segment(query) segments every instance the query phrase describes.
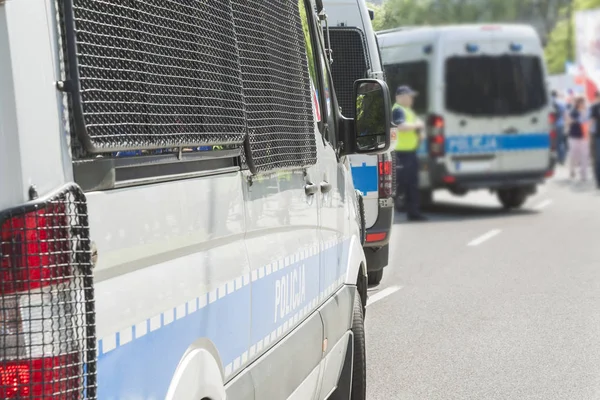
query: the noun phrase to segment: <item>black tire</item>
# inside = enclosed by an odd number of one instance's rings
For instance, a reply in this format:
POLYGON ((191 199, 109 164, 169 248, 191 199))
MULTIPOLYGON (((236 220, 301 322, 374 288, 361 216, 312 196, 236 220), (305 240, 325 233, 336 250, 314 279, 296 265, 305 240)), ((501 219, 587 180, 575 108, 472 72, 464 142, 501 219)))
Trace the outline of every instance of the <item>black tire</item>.
POLYGON ((364 321, 361 302, 358 293, 356 293, 354 303, 352 328, 353 336, 353 366, 352 377, 351 400, 366 400, 366 347, 364 327, 364 321))
POLYGON ((513 209, 520 208, 525 202, 527 198, 527 195, 525 191, 520 189, 506 189, 498 191, 498 198, 501 203, 505 209, 513 209))
POLYGON ((382 268, 381 270, 369 272, 368 275, 368 281, 369 285, 379 285, 382 279, 384 270, 382 268))
POLYGON ((359 276, 357 280, 357 285, 358 295, 360 296, 361 306, 362 304, 363 320, 366 316, 366 309, 368 293, 368 286, 367 282, 368 280, 366 276, 362 272, 362 267, 359 272, 359 276))

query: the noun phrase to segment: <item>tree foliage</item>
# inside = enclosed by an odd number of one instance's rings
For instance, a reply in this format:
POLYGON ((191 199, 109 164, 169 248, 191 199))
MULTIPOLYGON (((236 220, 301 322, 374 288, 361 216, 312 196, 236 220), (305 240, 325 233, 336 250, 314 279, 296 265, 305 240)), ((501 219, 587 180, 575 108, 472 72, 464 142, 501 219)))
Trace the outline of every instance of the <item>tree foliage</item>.
POLYGON ((387 0, 381 7, 370 5, 375 9, 381 9, 376 14, 375 26, 385 29, 401 26, 430 24, 435 25, 461 23, 492 22, 523 22, 534 21, 544 37, 552 28, 556 21, 560 8, 566 5, 571 0, 421 0, 417 1, 411 0, 387 0))
POLYGON ((550 73, 562 72, 569 53, 574 52, 575 40, 575 29, 570 30, 569 9, 569 4, 572 3, 573 12, 600 7, 600 0, 418 0, 387 0, 382 6, 368 5, 375 10, 374 30, 381 30, 404 26, 427 25, 439 25, 463 23, 495 23, 512 22, 529 23, 536 27, 546 48, 546 57, 550 73))
POLYGON ((576 11, 591 9, 600 7, 600 0, 574 0, 572 6, 573 13, 569 17, 569 10, 568 6, 561 8, 560 13, 561 18, 549 35, 549 39, 545 49, 546 60, 549 72, 553 74, 564 72, 566 61, 572 61, 569 56, 575 56, 575 44, 576 42, 574 20, 576 11))

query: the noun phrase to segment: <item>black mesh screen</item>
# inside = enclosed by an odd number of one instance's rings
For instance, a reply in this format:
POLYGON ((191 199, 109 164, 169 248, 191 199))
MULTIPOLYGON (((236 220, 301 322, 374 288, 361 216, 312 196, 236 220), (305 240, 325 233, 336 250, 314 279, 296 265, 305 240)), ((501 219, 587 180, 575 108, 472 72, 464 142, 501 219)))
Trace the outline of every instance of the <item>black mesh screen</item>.
POLYGON ((367 78, 368 70, 370 66, 366 52, 366 41, 363 33, 360 29, 345 27, 330 27, 329 31, 333 60, 331 68, 333 81, 338 102, 344 116, 348 118, 354 118, 355 114, 354 82, 359 79, 367 78))
POLYGON ((77 186, 69 186, 51 197, 14 209, 0 213, 0 368, 2 375, 0 382, 0 397, 14 399, 96 399, 96 348, 93 287, 90 242, 85 197, 77 186))
POLYGON ((297 0, 280 0, 272 2, 261 0, 234 0, 232 4, 238 42, 247 116, 247 124, 249 136, 250 159, 246 161, 260 171, 296 166, 304 166, 314 164, 316 160, 315 124, 313 115, 310 82, 305 44, 297 0))
MULTIPOLYGON (((145 149, 207 144, 240 144, 245 136, 244 103, 241 85, 235 34, 229 1, 181 0, 60 0, 64 5, 65 30, 69 60, 70 78, 79 82, 80 90, 74 93, 73 103, 75 114, 76 128, 88 151, 99 152, 112 150, 145 149)), ((268 23, 272 24, 272 19, 288 17, 289 13, 280 16, 270 11, 268 23)))

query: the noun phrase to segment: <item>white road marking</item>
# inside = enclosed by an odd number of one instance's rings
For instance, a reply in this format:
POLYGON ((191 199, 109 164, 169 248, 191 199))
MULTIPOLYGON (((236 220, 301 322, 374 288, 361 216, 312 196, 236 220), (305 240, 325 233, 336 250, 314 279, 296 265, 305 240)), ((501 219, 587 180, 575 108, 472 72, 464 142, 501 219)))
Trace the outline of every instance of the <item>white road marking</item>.
POLYGON ((469 241, 468 246, 477 246, 490 239, 497 235, 502 231, 498 229, 494 229, 476 238, 470 242, 469 241))
POLYGON ((391 286, 380 291, 371 296, 368 297, 367 306, 370 306, 376 302, 381 300, 390 295, 398 291, 403 287, 399 286, 391 286))
POLYGON ((535 206, 534 205, 534 209, 539 210, 541 210, 545 208, 553 203, 553 200, 549 199, 548 199, 546 200, 545 200, 535 206))

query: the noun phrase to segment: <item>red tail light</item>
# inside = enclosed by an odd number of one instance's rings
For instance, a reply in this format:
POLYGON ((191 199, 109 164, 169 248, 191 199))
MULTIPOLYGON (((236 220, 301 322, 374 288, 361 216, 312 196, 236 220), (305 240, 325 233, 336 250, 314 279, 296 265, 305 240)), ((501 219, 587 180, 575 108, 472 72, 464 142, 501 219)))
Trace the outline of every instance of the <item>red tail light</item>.
POLYGON ((381 233, 368 233, 366 236, 366 242, 370 243, 375 242, 379 242, 385 240, 387 236, 387 233, 383 232, 379 232, 381 233))
POLYGON ((0 265, 0 293, 5 295, 17 292, 23 292, 59 283, 70 274, 70 265, 67 258, 69 246, 67 225, 64 204, 56 204, 45 209, 12 218, 3 223, 1 230, 2 250, 3 258, 0 265))
POLYGON ((443 117, 438 115, 430 115, 427 122, 427 126, 429 142, 429 152, 431 156, 436 157, 440 157, 445 155, 445 122, 443 117))
POLYGON ((553 151, 557 149, 558 145, 558 139, 556 130, 555 125, 556 121, 556 117, 553 112, 549 114, 550 134, 550 149, 553 151))
MULTIPOLYGON (((51 200, 0 214, 0 399, 28 399, 76 400, 90 397, 85 385, 94 384, 95 364, 95 338, 93 321, 89 322, 87 316, 93 312, 93 297, 91 283, 91 257, 89 246, 86 210, 76 199, 76 194, 67 192, 51 200)), ((83 193, 78 193, 84 200, 83 193)))
POLYGON ((386 153, 378 155, 379 182, 379 198, 388 198, 393 196, 393 167, 390 153, 386 153))

